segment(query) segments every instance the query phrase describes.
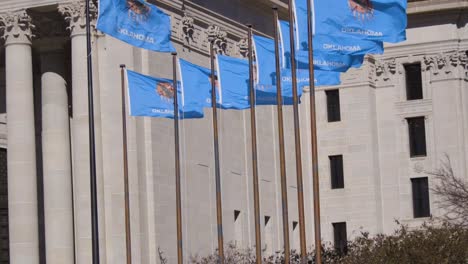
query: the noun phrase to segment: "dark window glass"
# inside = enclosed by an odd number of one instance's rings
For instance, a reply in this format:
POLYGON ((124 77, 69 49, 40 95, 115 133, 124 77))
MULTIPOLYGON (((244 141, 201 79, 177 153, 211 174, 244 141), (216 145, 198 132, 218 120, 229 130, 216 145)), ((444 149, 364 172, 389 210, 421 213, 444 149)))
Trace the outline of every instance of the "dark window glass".
POLYGON ((339 121, 341 120, 340 111, 340 105, 339 90, 328 90, 330 91, 326 91, 327 104, 328 122, 334 122, 339 121))
POLYGON ((430 215, 429 189, 428 186, 428 177, 422 178, 415 178, 411 179, 412 187, 413 204, 413 208, 414 218, 425 217, 429 217, 430 215))
POLYGON ((416 63, 414 64, 409 64, 404 66, 405 70, 406 80, 406 84, 407 100, 412 100, 423 99, 422 79, 421 72, 421 65, 420 63, 416 63))
POLYGON ((341 155, 338 155, 334 156, 329 156, 330 164, 331 181, 331 185, 332 189, 335 189, 344 188, 344 183, 343 162, 343 156, 341 155))
POLYGON ((334 239, 334 246, 336 251, 343 255, 347 253, 347 233, 346 222, 341 222, 339 223, 333 223, 334 239))
POLYGON ((407 118, 408 123, 409 133, 410 157, 422 156, 426 156, 426 146, 425 123, 425 117, 416 117, 414 118, 407 118))
POLYGON ((8 209, 8 192, 7 185, 8 187, 7 180, 7 151, 0 148, 0 263, 9 263, 9 232, 8 209))
POLYGON ((234 222, 236 222, 240 215, 241 211, 238 210, 234 210, 234 222))

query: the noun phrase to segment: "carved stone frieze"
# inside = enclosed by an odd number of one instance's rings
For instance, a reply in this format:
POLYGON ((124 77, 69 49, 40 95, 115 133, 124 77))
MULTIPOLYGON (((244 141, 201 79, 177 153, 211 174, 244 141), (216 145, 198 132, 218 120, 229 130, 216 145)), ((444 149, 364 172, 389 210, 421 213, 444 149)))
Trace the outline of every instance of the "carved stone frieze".
POLYGON ((424 64, 424 70, 430 70, 433 75, 439 75, 442 71, 448 74, 452 72, 455 68, 460 66, 466 69, 468 59, 467 56, 466 51, 451 51, 453 52, 442 53, 435 55, 430 55, 424 56, 423 60, 424 64))
MULTIPOLYGON (((58 10, 65 18, 65 21, 69 23, 67 29, 70 29, 71 35, 82 34, 86 34, 86 4, 85 0, 72 1, 74 2, 64 3, 59 5, 58 10)), ((97 9, 93 2, 90 0, 90 23, 93 30, 95 27, 97 16, 97 9)))
POLYGON ((221 30, 219 26, 214 25, 210 25, 206 30, 207 39, 209 43, 213 43, 213 46, 216 53, 221 54, 226 54, 227 46, 227 34, 226 32, 221 30))
POLYGON ((194 26, 194 18, 189 16, 188 16, 185 12, 183 17, 182 17, 180 22, 181 32, 182 37, 186 45, 190 45, 194 40, 195 27, 194 26))
POLYGON ((18 11, 0 14, 0 32, 3 39, 5 39, 7 45, 13 43, 31 43, 32 38, 35 37, 33 33, 35 26, 32 22, 31 18, 25 10, 20 10, 18 11))
POLYGON ((397 64, 395 59, 389 59, 391 60, 381 61, 377 60, 375 63, 375 74, 376 78, 375 79, 376 81, 381 80, 386 81, 390 80, 391 76, 395 74, 397 71, 397 64))
POLYGON ((248 57, 249 53, 248 39, 246 38, 242 38, 237 44, 238 51, 241 57, 246 58, 248 57))

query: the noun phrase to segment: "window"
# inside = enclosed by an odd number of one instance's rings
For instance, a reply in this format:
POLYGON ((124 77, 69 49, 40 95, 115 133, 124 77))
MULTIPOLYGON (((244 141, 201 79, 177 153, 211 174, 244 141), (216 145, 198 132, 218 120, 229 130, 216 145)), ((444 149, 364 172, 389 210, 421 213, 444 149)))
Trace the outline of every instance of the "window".
POLYGON ((421 72, 421 65, 420 63, 416 63, 414 64, 408 64, 404 66, 405 70, 406 82, 406 88, 407 100, 414 100, 423 99, 422 79, 421 72))
POLYGON ((339 253, 343 255, 347 253, 347 233, 346 222, 341 222, 337 223, 333 223, 334 240, 334 244, 335 250, 339 253))
POLYGON ((330 91, 326 91, 327 104, 328 122, 336 122, 341 120, 340 111, 340 105, 339 90, 328 90, 330 91))
POLYGON ((412 186, 413 206, 413 210, 414 218, 427 217, 431 216, 430 215, 429 190, 428 184, 428 177, 422 178, 415 178, 411 179, 412 186))
POLYGON ((333 189, 337 189, 344 188, 343 164, 343 156, 341 155, 337 155, 335 156, 329 156, 330 164, 331 184, 331 188, 333 189))
POLYGON ((425 124, 425 117, 417 117, 413 118, 407 118, 409 132, 409 136, 410 156, 412 157, 423 156, 427 155, 426 151, 426 147, 425 124))

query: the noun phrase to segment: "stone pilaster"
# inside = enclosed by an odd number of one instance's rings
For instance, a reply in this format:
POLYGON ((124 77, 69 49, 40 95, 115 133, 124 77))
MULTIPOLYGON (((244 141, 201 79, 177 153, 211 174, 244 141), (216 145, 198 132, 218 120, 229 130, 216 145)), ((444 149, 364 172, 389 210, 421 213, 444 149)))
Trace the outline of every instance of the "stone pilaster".
MULTIPOLYGON (((75 226, 76 258, 77 263, 87 264, 92 262, 91 258, 92 254, 91 226, 90 175, 89 136, 88 90, 87 73, 87 53, 85 1, 81 0, 62 4, 59 5, 58 9, 68 23, 71 38, 72 78, 72 111, 73 115, 71 128, 72 132, 73 174, 74 182, 75 226)), ((102 169, 99 150, 101 149, 99 115, 99 98, 95 94, 95 116, 96 156, 98 184, 98 190, 100 250, 101 261, 105 264, 105 259, 106 253, 105 248, 103 228, 101 219, 104 210, 102 208, 103 202, 101 186, 102 186, 100 168, 102 169)), ((97 15, 97 10, 90 0, 91 4, 91 24, 93 28, 93 41, 95 33, 94 28, 97 15)), ((97 54, 93 52, 93 58, 94 60, 97 54)), ((95 74, 93 79, 97 79, 97 74, 95 74)), ((91 49, 95 50, 95 44, 91 49)), ((97 69, 95 64, 92 68, 97 69)), ((95 91, 99 88, 95 86, 95 91)))
POLYGON ((8 183, 9 223, 10 263, 39 263, 38 228, 36 161, 33 92, 33 78, 31 44, 33 25, 30 17, 24 9, 10 13, 0 14, 0 27, 5 43, 6 84, 8 123, 7 131, 8 137, 8 183))

